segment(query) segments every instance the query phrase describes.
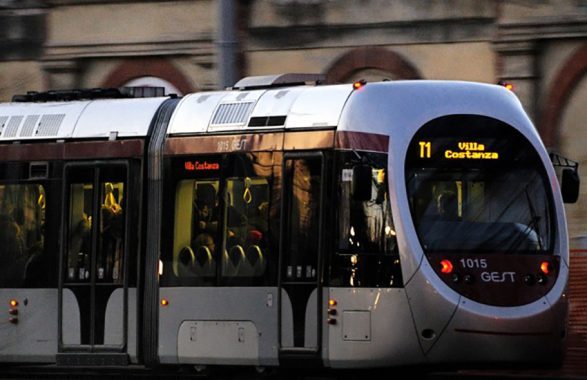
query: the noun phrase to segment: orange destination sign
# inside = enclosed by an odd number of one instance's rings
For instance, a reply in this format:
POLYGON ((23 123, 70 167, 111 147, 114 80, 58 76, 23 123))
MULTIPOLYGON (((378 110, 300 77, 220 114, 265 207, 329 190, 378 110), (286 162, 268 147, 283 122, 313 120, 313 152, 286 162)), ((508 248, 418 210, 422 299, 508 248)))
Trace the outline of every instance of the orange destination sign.
MULTIPOLYGON (((468 141, 466 142, 458 142, 454 148, 445 150, 442 156, 443 158, 451 160, 495 160, 499 159, 499 153, 495 152, 487 151, 485 145, 481 143, 472 141, 468 141)), ((431 141, 419 141, 419 158, 430 158, 433 149, 431 141)))

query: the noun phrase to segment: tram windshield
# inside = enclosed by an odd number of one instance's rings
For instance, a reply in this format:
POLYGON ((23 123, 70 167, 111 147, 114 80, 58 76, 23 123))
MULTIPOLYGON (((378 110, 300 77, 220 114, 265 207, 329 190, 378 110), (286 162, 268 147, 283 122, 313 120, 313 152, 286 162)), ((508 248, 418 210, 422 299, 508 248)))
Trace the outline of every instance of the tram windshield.
POLYGON ((554 233, 552 199, 545 170, 537 153, 528 141, 518 132, 506 124, 488 117, 459 115, 436 119, 421 128, 410 144, 406 161, 406 182, 412 216, 419 239, 425 252, 512 253, 553 253, 554 233))

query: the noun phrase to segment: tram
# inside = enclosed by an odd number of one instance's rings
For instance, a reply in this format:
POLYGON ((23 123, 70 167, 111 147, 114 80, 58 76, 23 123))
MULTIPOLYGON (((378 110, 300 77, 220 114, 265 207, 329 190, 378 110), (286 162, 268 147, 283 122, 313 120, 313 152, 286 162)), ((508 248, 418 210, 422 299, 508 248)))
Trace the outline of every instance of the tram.
POLYGON ((6 307, 0 322, 0 364, 49 364, 64 367, 89 366, 247 366, 263 368, 298 365, 332 368, 367 368, 429 364, 560 364, 564 353, 568 307, 565 293, 569 274, 569 250, 563 200, 574 201, 578 190, 576 168, 563 168, 562 189, 549 155, 516 96, 503 86, 453 81, 408 81, 321 85, 319 75, 288 74, 244 78, 229 90, 193 93, 183 97, 139 94, 141 89, 70 91, 25 94, 0 105, 0 303, 6 307))

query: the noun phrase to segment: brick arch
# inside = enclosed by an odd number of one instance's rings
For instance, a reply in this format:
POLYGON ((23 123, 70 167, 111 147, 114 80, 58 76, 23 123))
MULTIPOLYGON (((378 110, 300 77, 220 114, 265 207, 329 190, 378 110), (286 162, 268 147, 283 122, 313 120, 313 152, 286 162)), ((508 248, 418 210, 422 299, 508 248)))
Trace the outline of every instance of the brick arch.
POLYGON ((196 91, 188 80, 169 60, 161 58, 138 58, 125 60, 112 71, 104 82, 102 87, 118 87, 129 81, 140 77, 149 76, 158 77, 167 81, 174 85, 178 90, 185 94, 196 91))
POLYGON ((381 47, 360 47, 349 51, 336 60, 326 71, 326 83, 339 83, 346 80, 359 70, 368 69, 380 69, 391 73, 402 79, 421 79, 422 77, 420 73, 415 66, 414 66, 400 55, 394 52, 381 47))
POLYGON ((587 44, 584 44, 567 60, 550 85, 548 93, 542 105, 539 130, 546 146, 551 147, 558 145, 560 122, 568 101, 583 77, 587 72, 587 44))

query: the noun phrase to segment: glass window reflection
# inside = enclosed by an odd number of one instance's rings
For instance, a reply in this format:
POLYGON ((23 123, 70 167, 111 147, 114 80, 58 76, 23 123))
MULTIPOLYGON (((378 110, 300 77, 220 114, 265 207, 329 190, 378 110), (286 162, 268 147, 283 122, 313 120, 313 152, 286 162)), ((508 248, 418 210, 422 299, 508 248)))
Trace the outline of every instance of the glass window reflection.
POLYGON ((336 160, 337 180, 337 195, 335 220, 338 224, 336 238, 336 253, 333 257, 331 271, 331 285, 336 286, 367 287, 402 287, 403 283, 398 252, 395 227, 393 221, 388 189, 387 162, 387 155, 382 153, 354 152, 338 152, 336 160), (358 170, 369 174, 364 178, 359 178, 355 175, 358 170), (360 198, 354 194, 360 186, 360 198))

